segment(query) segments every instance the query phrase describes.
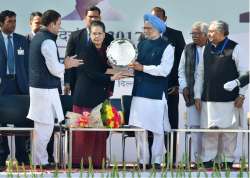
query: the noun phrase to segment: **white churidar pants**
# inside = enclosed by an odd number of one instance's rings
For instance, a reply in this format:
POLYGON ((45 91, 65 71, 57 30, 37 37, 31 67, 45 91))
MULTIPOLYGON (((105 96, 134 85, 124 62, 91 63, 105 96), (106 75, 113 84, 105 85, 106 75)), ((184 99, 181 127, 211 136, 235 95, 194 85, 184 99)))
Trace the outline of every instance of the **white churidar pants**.
POLYGON ((33 163, 35 165, 44 165, 48 164, 48 160, 47 145, 49 141, 53 131, 54 127, 54 125, 50 124, 46 124, 34 121, 34 126, 35 131, 34 138, 34 153, 35 151, 33 163))
MULTIPOLYGON (((201 145, 202 133, 191 133, 191 161, 193 162, 197 162, 199 160, 201 153, 201 145)), ((194 105, 192 106, 187 107, 187 122, 188 128, 195 129, 199 129, 200 127, 200 112, 197 111, 194 105)))
POLYGON ((224 157, 226 162, 233 162, 234 160, 234 152, 236 147, 237 139, 237 133, 216 133, 216 129, 214 133, 204 133, 202 139, 202 149, 201 158, 203 162, 205 162, 216 159, 219 159, 219 161, 224 161, 224 157))
MULTIPOLYGON (((164 134, 153 133, 153 137, 152 152, 152 157, 151 164, 156 163, 161 164, 163 161, 164 156, 166 152, 165 146, 164 143, 164 134)), ((145 159, 145 163, 148 164, 149 162, 149 151, 148 138, 148 134, 146 133, 146 140, 145 148, 144 148, 143 141, 143 133, 141 132, 136 132, 135 134, 137 141, 137 142, 139 149, 139 162, 142 163, 143 163, 145 159), (144 150, 145 149, 145 158, 144 155, 144 150)))
MULTIPOLYGON (((229 129, 236 129, 238 126, 240 121, 239 115, 240 109, 235 108, 233 100, 232 102, 202 102, 201 119, 201 128, 208 128, 215 127, 229 129)), ((204 163, 211 160, 223 161, 230 162, 234 162, 234 153, 236 148, 237 142, 237 133, 216 133, 216 128, 213 133, 204 133, 202 137, 202 149, 201 158, 204 163)))

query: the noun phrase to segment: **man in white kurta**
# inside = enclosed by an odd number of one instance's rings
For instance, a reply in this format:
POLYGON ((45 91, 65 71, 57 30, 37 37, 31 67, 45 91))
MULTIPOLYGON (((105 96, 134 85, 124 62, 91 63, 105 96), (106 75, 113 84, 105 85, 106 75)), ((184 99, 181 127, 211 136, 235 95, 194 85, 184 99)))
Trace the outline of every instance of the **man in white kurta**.
MULTIPOLYGON (((167 86, 164 82, 167 76, 170 72, 173 65, 174 57, 174 49, 172 45, 168 44, 162 39, 160 34, 165 30, 165 24, 159 18, 150 14, 146 14, 144 17, 144 32, 147 39, 139 43, 138 48, 138 60, 130 66, 135 70, 135 80, 132 94, 133 96, 132 100, 129 120, 129 124, 135 126, 143 128, 152 132, 154 138, 152 148, 152 164, 155 164, 156 168, 159 168, 166 150, 164 143, 164 130, 169 131, 170 127, 168 119, 167 104, 164 93, 164 86, 161 90, 161 85, 167 86), (155 99, 153 95, 158 94, 158 99, 155 99)), ((148 164, 149 162, 149 157, 148 142, 146 138, 146 147, 143 147, 143 133, 136 133, 136 139, 137 139, 140 152, 140 163, 144 163, 144 158, 148 164), (146 159, 143 154, 145 150, 146 154, 146 159)))
MULTIPOLYGON (((195 104, 197 109, 201 111, 201 128, 214 128, 235 129, 239 124, 239 115, 244 99, 244 92, 245 88, 240 89, 239 91, 235 90, 229 92, 223 89, 224 83, 233 79, 243 72, 244 69, 241 67, 239 45, 233 41, 227 38, 228 33, 228 24, 222 21, 212 21, 209 27, 208 33, 209 43, 204 50, 203 56, 204 60, 199 64, 196 83, 195 84, 195 104)), ((232 167, 234 159, 233 155, 236 147, 237 137, 237 133, 216 133, 216 129, 214 133, 203 133, 201 158, 205 167, 212 167, 214 162, 220 161, 224 162, 224 158, 228 167, 232 167)))
MULTIPOLYGON (((207 38, 208 24, 201 22, 195 22, 192 26, 192 30, 191 34, 192 36, 193 42, 186 45, 182 54, 178 70, 178 75, 179 87, 180 91, 183 95, 187 109, 187 124, 188 128, 196 129, 200 128, 200 112, 197 111, 194 104, 194 86, 198 65, 203 60, 202 53, 207 42, 207 38)), ((199 159, 201 150, 201 133, 191 133, 191 161, 196 163, 199 159)))
POLYGON ((67 57, 64 64, 61 64, 59 61, 57 48, 56 43, 57 34, 60 28, 61 21, 60 14, 52 10, 48 10, 43 14, 42 19, 42 24, 46 27, 39 32, 38 32, 31 42, 30 47, 30 69, 29 67, 30 75, 30 107, 29 112, 27 118, 28 118, 34 121, 35 136, 34 137, 34 157, 33 164, 36 165, 48 166, 48 154, 46 150, 48 143, 53 131, 55 117, 60 123, 64 118, 64 116, 62 108, 58 90, 60 83, 60 78, 63 78, 65 68, 75 67, 80 65, 81 61, 77 60, 72 57, 67 57))

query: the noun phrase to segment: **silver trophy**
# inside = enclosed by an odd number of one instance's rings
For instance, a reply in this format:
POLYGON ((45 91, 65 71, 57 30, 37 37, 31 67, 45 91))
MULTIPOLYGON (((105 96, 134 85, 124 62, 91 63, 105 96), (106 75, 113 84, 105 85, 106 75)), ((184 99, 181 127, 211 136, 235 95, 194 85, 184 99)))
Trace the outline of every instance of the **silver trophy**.
POLYGON ((114 74, 119 72, 123 72, 123 74, 129 76, 133 76, 133 70, 128 67, 129 64, 134 62, 137 57, 137 50, 135 46, 130 40, 124 39, 118 39, 113 41, 112 41, 110 45, 108 46, 107 51, 107 56, 108 60, 112 67, 112 69, 108 69, 106 73, 109 74, 114 74))

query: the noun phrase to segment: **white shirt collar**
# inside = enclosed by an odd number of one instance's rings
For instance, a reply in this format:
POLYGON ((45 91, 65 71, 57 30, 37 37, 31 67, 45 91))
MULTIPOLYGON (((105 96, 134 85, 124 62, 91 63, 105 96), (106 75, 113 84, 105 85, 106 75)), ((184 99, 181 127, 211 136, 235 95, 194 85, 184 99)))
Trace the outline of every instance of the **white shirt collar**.
MULTIPOLYGON (((2 33, 3 37, 7 39, 8 35, 8 34, 7 34, 2 31, 2 33)), ((10 34, 9 35, 13 37, 13 33, 10 34)))
POLYGON ((203 49, 206 45, 201 46, 197 45, 196 44, 196 48, 199 49, 203 49))

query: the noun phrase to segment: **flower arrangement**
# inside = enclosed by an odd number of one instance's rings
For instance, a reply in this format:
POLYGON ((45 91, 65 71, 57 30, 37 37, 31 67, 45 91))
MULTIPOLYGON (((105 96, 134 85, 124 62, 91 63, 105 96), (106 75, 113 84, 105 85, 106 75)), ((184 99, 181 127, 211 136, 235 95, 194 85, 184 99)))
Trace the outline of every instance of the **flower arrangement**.
POLYGON ((110 101, 106 100, 105 100, 102 105, 101 112, 101 119, 103 123, 104 126, 108 128, 118 128, 120 127, 122 123, 123 117, 122 113, 117 111, 117 109, 113 106, 111 105, 110 101))
POLYGON ((82 114, 71 112, 67 112, 66 115, 66 125, 67 127, 82 128, 86 127, 97 128, 101 128, 105 127, 110 128, 119 128, 124 122, 123 115, 121 111, 117 111, 117 109, 113 106, 111 104, 109 100, 106 100, 102 103, 101 103, 97 106, 90 111, 92 112, 83 112, 82 114))
POLYGON ((83 112, 81 116, 76 120, 76 123, 78 127, 89 127, 89 125, 90 113, 88 112, 83 112))
POLYGON ((66 117, 67 118, 69 119, 66 119, 66 125, 69 127, 76 127, 74 128, 83 127, 90 127, 90 113, 88 112, 83 112, 82 114, 71 112, 67 112, 66 117))

